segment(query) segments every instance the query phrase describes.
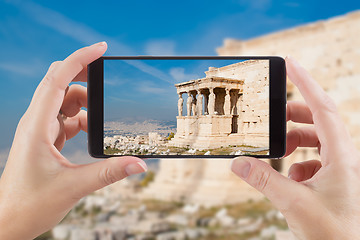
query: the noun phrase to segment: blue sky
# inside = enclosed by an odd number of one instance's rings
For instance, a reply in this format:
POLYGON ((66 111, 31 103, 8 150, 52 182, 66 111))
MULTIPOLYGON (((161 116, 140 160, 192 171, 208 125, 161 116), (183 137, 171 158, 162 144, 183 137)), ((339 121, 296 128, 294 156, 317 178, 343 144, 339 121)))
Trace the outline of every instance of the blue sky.
MULTIPOLYGON (((248 39, 268 33, 335 16, 359 9, 360 5, 359 1, 322 1, 304 0, 300 1, 254 0, 250 1, 242 0, 218 1, 211 0, 203 1, 137 1, 36 1, 0 0, 0 44, 2 48, 0 56, 0 72, 2 85, 0 89, 0 110, 1 114, 0 123, 0 158, 4 158, 11 144, 12 138, 18 121, 26 109, 37 85, 45 73, 51 62, 62 59, 80 47, 100 41, 107 41, 109 46, 108 55, 135 55, 139 54, 166 55, 216 55, 215 48, 221 46, 224 38, 248 39)), ((86 134, 82 134, 74 140, 73 146, 66 147, 65 151, 71 152, 76 147, 86 147, 86 134)))

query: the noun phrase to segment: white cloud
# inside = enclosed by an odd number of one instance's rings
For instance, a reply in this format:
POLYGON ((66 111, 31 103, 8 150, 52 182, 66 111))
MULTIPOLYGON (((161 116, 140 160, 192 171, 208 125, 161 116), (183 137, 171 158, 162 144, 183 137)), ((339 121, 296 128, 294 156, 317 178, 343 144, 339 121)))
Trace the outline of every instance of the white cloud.
POLYGON ((0 69, 11 73, 30 77, 34 77, 38 76, 43 73, 44 73, 44 68, 45 64, 44 63, 39 61, 40 60, 32 60, 34 61, 29 61, 25 63, 13 62, 0 62, 0 69))
POLYGON ((170 40, 164 40, 158 39, 160 40, 152 40, 147 43, 145 49, 145 53, 149 55, 159 55, 168 56, 175 55, 175 42, 170 40))
MULTIPOLYGON (((8 3, 13 4, 27 14, 33 19, 39 23, 52 29, 81 43, 88 45, 101 41, 106 40, 109 46, 108 53, 116 55, 134 55, 134 51, 126 45, 112 38, 97 32, 86 25, 72 20, 57 12, 30 1, 12 1, 8 3)), ((135 67, 142 71, 162 80, 171 83, 169 80, 170 76, 160 70, 139 61, 125 61, 130 65, 135 67)))
POLYGON ((156 94, 165 93, 166 91, 166 89, 157 87, 156 86, 154 83, 147 81, 148 82, 143 82, 139 83, 139 85, 138 90, 145 93, 151 93, 156 94))
POLYGON ((288 7, 295 8, 300 7, 300 3, 296 2, 285 2, 284 5, 288 7))
POLYGON ((128 79, 124 79, 117 76, 110 78, 106 78, 104 79, 104 83, 105 85, 114 86, 119 86, 129 82, 129 80, 128 79))
MULTIPOLYGON (((36 3, 29 1, 13 1, 9 2, 13 4, 26 13, 33 19, 39 23, 52 29, 62 34, 87 45, 89 45, 105 39, 109 39, 108 37, 104 35, 97 32, 84 24, 74 21, 59 13, 53 10, 44 7, 36 3)), ((132 50, 127 46, 123 44, 112 39, 110 39, 109 44, 111 43, 111 48, 125 55, 132 54, 132 50)))
POLYGON ((167 74, 160 70, 150 66, 145 63, 141 61, 137 61, 125 60, 123 61, 126 62, 131 65, 137 68, 142 71, 151 75, 157 77, 157 78, 169 83, 172 84, 171 77, 171 76, 167 74))
POLYGON ((109 99, 114 100, 112 101, 123 102, 132 103, 136 103, 136 101, 129 99, 112 96, 109 96, 109 99))
POLYGON ((252 1, 246 0, 240 0, 239 3, 239 4, 243 6, 252 9, 250 10, 255 10, 262 11, 267 10, 271 5, 272 0, 250 0, 252 1))
POLYGON ((239 5, 241 5, 241 10, 234 13, 219 15, 205 22, 201 22, 195 27, 179 36, 177 40, 183 44, 177 46, 177 53, 183 55, 191 55, 195 56, 202 55, 212 55, 216 54, 215 49, 223 45, 224 39, 231 38, 243 40, 247 40, 259 36, 272 32, 298 25, 302 22, 300 19, 293 18, 282 15, 272 15, 264 9, 272 2, 266 0, 253 3, 253 1, 241 0, 236 0, 239 5))
POLYGON ((180 67, 173 67, 175 68, 171 68, 169 72, 170 74, 177 83, 179 82, 183 82, 188 81, 195 79, 197 79, 200 77, 196 74, 187 74, 185 73, 185 69, 180 67))

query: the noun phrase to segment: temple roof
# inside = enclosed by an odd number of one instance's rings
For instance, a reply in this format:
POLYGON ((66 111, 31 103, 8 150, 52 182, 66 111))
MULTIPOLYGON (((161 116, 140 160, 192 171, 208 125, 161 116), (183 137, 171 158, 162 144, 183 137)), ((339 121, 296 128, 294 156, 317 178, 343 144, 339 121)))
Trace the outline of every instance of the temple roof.
POLYGON ((204 89, 212 87, 214 88, 218 87, 225 88, 227 87, 231 89, 242 89, 242 87, 241 87, 244 83, 244 79, 225 78, 223 77, 204 77, 206 78, 202 78, 185 82, 174 84, 178 91, 184 90, 183 91, 185 92, 189 90, 190 91, 191 90, 204 89))

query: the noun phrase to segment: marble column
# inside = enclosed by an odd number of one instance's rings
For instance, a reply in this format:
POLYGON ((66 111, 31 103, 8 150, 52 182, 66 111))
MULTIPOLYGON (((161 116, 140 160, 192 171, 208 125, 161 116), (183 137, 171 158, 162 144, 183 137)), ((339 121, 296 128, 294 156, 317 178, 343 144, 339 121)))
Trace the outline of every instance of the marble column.
POLYGON ((237 107, 238 94, 238 90, 236 88, 234 91, 230 91, 230 99, 231 109, 230 114, 235 115, 237 115, 238 114, 237 107))
POLYGON ((192 95, 192 114, 193 116, 197 115, 197 105, 196 92, 190 95, 192 95))
POLYGON ((192 97, 190 91, 188 91, 187 94, 188 94, 187 101, 187 116, 191 116, 192 102, 192 97))
POLYGON ((202 95, 204 96, 204 115, 208 115, 208 95, 206 94, 202 95))
POLYGON ((209 88, 210 93, 209 96, 208 109, 209 115, 214 115, 215 109, 215 99, 214 88, 212 87, 209 88))
POLYGON ((178 102, 178 116, 183 116, 183 101, 184 101, 182 97, 182 93, 178 93, 179 97, 178 102))
POLYGON ((203 109, 203 96, 200 90, 197 90, 198 97, 197 98, 197 115, 200 116, 202 115, 203 109))
POLYGON ((238 115, 242 114, 243 106, 243 93, 239 93, 237 96, 237 100, 236 102, 238 115))
POLYGON ((224 114, 226 115, 230 115, 231 113, 231 109, 230 94, 230 90, 229 88, 225 88, 226 93, 225 97, 224 108, 224 114))

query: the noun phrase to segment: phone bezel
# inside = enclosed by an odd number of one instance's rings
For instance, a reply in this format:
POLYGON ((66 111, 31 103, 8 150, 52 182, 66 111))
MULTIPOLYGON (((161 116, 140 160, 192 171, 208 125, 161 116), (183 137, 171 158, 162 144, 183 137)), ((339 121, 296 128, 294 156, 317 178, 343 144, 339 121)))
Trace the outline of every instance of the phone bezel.
MULTIPOLYGON (((258 158, 280 158, 284 156, 286 148, 286 73, 285 62, 283 58, 275 56, 175 56, 103 56, 88 65, 88 81, 87 85, 88 99, 88 151, 91 156, 97 158, 107 158, 115 155, 105 155, 103 149, 104 127, 104 74, 103 72, 104 60, 229 60, 264 59, 269 60, 269 69, 270 115, 270 135, 269 139, 270 143, 270 148, 269 155, 247 155, 258 158)), ((123 156, 136 156, 142 158, 232 158, 238 155, 209 155, 205 156, 201 155, 120 155, 123 156)))

